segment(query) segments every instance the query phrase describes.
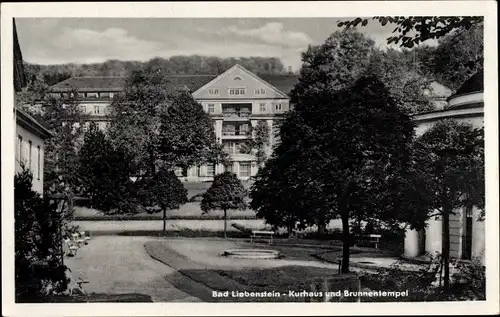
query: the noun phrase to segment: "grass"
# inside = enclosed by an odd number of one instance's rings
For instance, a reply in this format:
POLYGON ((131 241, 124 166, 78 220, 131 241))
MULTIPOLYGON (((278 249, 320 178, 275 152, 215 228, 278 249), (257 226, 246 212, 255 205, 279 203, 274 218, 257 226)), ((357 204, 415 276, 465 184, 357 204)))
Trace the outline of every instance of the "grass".
POLYGON ((153 302, 151 296, 147 295, 134 293, 128 294, 112 294, 94 293, 89 294, 82 294, 70 296, 51 296, 45 299, 46 302, 55 303, 66 303, 71 302, 73 303, 78 302, 82 303, 97 302, 128 302, 132 303, 136 302, 153 302))
MULTIPOLYGON (((182 275, 202 286, 204 290, 193 291, 193 285, 188 286, 176 285, 182 290, 189 289, 191 293, 205 301, 252 302, 306 302, 306 297, 288 297, 288 291, 297 291, 295 292, 318 290, 324 280, 328 280, 330 291, 341 289, 351 289, 357 286, 357 277, 353 275, 338 275, 337 269, 291 265, 274 268, 251 268, 223 269, 200 264, 170 248, 160 241, 152 241, 145 244, 146 250, 151 257, 177 270, 182 275), (279 292, 283 296, 275 297, 244 297, 212 298, 206 289, 210 290, 236 292, 279 292)), ((305 248, 296 248, 284 246, 273 246, 273 249, 278 249, 286 254, 287 258, 312 260, 313 250, 305 248)))

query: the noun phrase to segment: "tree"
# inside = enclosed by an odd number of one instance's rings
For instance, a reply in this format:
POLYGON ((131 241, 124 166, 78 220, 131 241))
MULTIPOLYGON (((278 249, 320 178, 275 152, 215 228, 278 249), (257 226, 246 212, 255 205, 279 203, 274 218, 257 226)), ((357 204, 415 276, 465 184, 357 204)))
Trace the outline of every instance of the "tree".
POLYGON ((163 211, 163 235, 166 236, 166 210, 177 209, 183 204, 187 202, 187 191, 175 173, 164 168, 162 168, 151 178, 142 178, 136 185, 139 199, 144 206, 147 206, 149 211, 152 212, 156 211, 158 206, 163 211))
POLYGON ((47 95, 41 102, 41 117, 47 128, 53 132, 54 136, 45 141, 44 186, 44 195, 64 195, 65 199, 68 203, 67 213, 71 214, 73 210, 73 200, 74 196, 80 194, 82 189, 80 176, 78 173, 78 152, 82 144, 83 138, 83 130, 86 118, 79 108, 79 101, 78 92, 73 90, 67 93, 65 97, 57 99, 47 95))
POLYGON ((194 166, 198 166, 207 163, 223 163, 227 157, 221 146, 217 142, 213 126, 213 121, 198 102, 194 100, 190 93, 186 91, 180 91, 172 97, 170 105, 160 119, 161 125, 159 131, 159 146, 160 156, 163 162, 171 168, 175 167, 184 169, 194 166))
POLYGON ((484 181, 485 177, 484 170, 484 134, 483 129, 478 129, 467 123, 460 123, 454 120, 444 120, 437 123, 419 138, 416 146, 419 153, 417 163, 420 170, 427 178, 427 186, 432 194, 432 205, 427 211, 427 217, 441 216, 443 225, 442 256, 444 268, 444 287, 446 292, 449 288, 449 267, 450 233, 449 219, 451 214, 454 214, 459 207, 476 206, 484 211, 485 188, 484 181))
POLYGON ((91 197, 92 206, 104 212, 114 212, 118 210, 121 212, 137 212, 137 205, 135 201, 135 193, 133 189, 133 184, 129 177, 130 171, 127 155, 114 148, 103 132, 98 129, 96 125, 92 123, 89 128, 84 137, 84 143, 79 152, 79 172, 85 193, 91 197))
POLYGON ((227 210, 232 209, 237 209, 244 210, 247 205, 245 200, 246 196, 246 191, 240 181, 235 174, 229 172, 225 172, 215 176, 213 182, 208 190, 203 194, 203 198, 201 204, 201 208, 205 214, 206 213, 211 210, 224 210, 224 238, 227 238, 227 210))
POLYGON ((169 83, 165 75, 160 69, 150 67, 145 69, 133 72, 131 76, 128 80, 124 89, 124 94, 114 99, 111 105, 111 115, 112 119, 109 127, 108 134, 113 143, 114 147, 129 155, 131 159, 131 166, 135 175, 140 175, 145 174, 149 176, 153 176, 160 159, 159 154, 160 116, 166 110, 170 91, 168 89, 169 83))
MULTIPOLYGON (((397 34, 386 39, 388 44, 394 43, 397 44, 401 41, 400 47, 411 48, 427 40, 440 38, 454 31, 461 30, 467 30, 479 23, 483 23, 484 17, 460 17, 456 16, 452 17, 395 17, 388 16, 384 17, 373 17, 372 20, 378 20, 379 23, 384 26, 388 24, 395 24, 396 26, 392 33, 397 34)), ((358 18, 351 20, 339 21, 336 26, 348 28, 357 27, 358 25, 365 26, 368 24, 368 18, 358 18)))
POLYGON ((57 211, 56 204, 46 199, 42 199, 39 194, 32 189, 32 174, 28 170, 24 170, 14 176, 14 190, 15 216, 14 220, 15 228, 15 291, 16 302, 44 302, 47 295, 63 293, 69 284, 65 274, 66 269, 62 261, 62 225, 60 216, 57 211))
POLYGON ((336 31, 322 44, 317 46, 309 46, 306 52, 302 54, 303 65, 300 71, 299 81, 291 92, 291 102, 297 106, 301 103, 301 98, 308 98, 308 96, 324 91, 335 91, 350 86, 365 73, 367 67, 370 62, 370 56, 374 47, 374 41, 366 37, 362 34, 352 30, 336 31))
POLYGON ((428 66, 435 75, 441 82, 455 90, 459 88, 465 81, 477 72, 482 71, 484 56, 483 52, 484 40, 483 35, 484 31, 482 22, 474 25, 469 29, 462 32, 451 33, 443 37, 439 40, 439 44, 434 51, 433 57, 430 61, 432 64, 428 66))
POLYGON ((413 114, 433 110, 433 106, 427 96, 424 95, 424 88, 429 85, 430 81, 423 74, 419 65, 411 51, 399 51, 392 49, 385 50, 387 51, 377 50, 373 51, 367 73, 378 77, 388 89, 402 111, 408 114, 413 114))
POLYGON ((270 143, 270 134, 269 127, 266 121, 260 120, 255 127, 252 128, 249 134, 251 137, 241 144, 240 149, 241 153, 249 154, 254 153, 258 164, 261 168, 268 157, 267 154, 267 149, 270 143))
POLYGON ((325 224, 332 219, 339 217, 342 221, 343 235, 343 252, 342 273, 349 272, 350 220, 388 217, 387 211, 381 208, 379 193, 387 191, 391 179, 398 177, 398 173, 408 162, 413 134, 413 124, 409 117, 400 111, 388 91, 380 81, 372 77, 359 79, 352 87, 335 92, 327 90, 300 99, 302 103, 295 108, 281 125, 281 144, 275 149, 278 160, 291 160, 301 163, 293 165, 293 173, 286 174, 288 185, 293 191, 290 197, 297 205, 298 217, 306 221, 316 219, 318 224, 325 224), (303 197, 307 197, 306 206, 302 201, 303 197))

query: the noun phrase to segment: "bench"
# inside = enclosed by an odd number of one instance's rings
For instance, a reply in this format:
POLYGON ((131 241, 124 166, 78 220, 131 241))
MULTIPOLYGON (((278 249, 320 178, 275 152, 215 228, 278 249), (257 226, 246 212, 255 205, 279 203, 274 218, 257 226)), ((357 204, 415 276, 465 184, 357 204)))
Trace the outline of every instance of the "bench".
POLYGON ((366 235, 362 236, 362 237, 361 241, 365 242, 372 243, 374 244, 376 249, 378 249, 379 243, 382 236, 379 234, 368 234, 370 235, 366 235))
POLYGON ((250 238, 250 242, 252 243, 256 240, 262 238, 267 239, 269 244, 272 244, 274 232, 272 231, 252 231, 252 234, 250 238))

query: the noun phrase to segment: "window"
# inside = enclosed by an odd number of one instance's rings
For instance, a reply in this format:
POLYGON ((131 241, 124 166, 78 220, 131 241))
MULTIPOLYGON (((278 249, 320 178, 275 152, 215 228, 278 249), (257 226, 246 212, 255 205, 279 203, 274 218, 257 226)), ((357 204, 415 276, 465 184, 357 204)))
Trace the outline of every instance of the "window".
POLYGON ((32 169, 32 141, 30 140, 28 141, 29 145, 28 161, 28 165, 30 169, 31 171, 32 169))
POLYGON ((245 95, 246 91, 246 89, 244 88, 230 88, 229 91, 229 95, 245 95))
POLYGON ((240 124, 239 132, 240 130, 240 135, 244 135, 248 134, 249 130, 249 125, 247 124, 242 124, 241 126, 240 124))
POLYGON ((22 143, 23 139, 21 135, 18 135, 18 139, 19 153, 19 161, 22 162, 23 158, 22 147, 22 143))
POLYGON ((228 164, 230 165, 225 166, 225 171, 228 172, 233 173, 233 163, 228 164))
POLYGON ((100 107, 98 105, 94 105, 94 114, 99 114, 100 112, 100 107))
POLYGON ((108 98, 110 97, 110 93, 108 92, 101 92, 100 95, 101 98, 108 98))
POLYGON ((207 164, 206 176, 210 177, 214 176, 215 172, 215 165, 211 164, 209 164, 208 166, 207 164))
POLYGON ((87 98, 98 98, 98 93, 96 92, 90 92, 86 94, 87 96, 87 98))
POLYGON ((259 95, 264 95, 265 93, 265 89, 255 89, 254 94, 259 95))
POLYGON ((37 179, 40 180, 41 168, 41 149, 39 145, 37 147, 37 179))
POLYGON ((236 150, 236 143, 234 142, 228 142, 224 144, 224 150, 229 154, 235 154, 236 150))
POLYGON ((78 97, 81 98, 85 98, 85 93, 78 93, 78 97))
POLYGON ((109 92, 109 98, 113 98, 114 97, 114 93, 113 92, 109 92))
POLYGON ((237 76, 233 78, 235 79, 233 80, 241 80, 243 79, 239 76, 237 76))
POLYGON ((262 95, 266 93, 265 89, 260 89, 260 94, 262 95))
POLYGON ((214 110, 214 104, 208 104, 208 113, 212 113, 216 112, 214 110))
POLYGON ((80 105, 79 108, 80 112, 85 113, 86 111, 86 106, 84 105, 80 105))
POLYGON ((219 95, 219 89, 209 89, 208 91, 209 95, 219 95))
POLYGON ((182 170, 181 174, 183 177, 187 177, 188 173, 188 169, 186 168, 182 168, 182 170))
POLYGON ((261 113, 265 113, 266 111, 266 105, 265 103, 261 103, 260 106, 260 111, 261 113))
POLYGON ((240 167, 239 171, 240 177, 249 177, 250 175, 250 162, 240 162, 240 167))
POLYGON ((282 104, 275 104, 275 111, 277 112, 281 112, 282 110, 282 104))

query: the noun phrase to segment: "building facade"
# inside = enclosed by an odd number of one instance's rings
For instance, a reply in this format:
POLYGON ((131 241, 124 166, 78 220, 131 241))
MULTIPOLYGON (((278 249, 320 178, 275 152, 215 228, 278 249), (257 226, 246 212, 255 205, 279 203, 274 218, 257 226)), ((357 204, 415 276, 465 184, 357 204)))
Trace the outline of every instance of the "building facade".
MULTIPOLYGON (((13 110, 15 126, 16 126, 15 143, 15 172, 18 173, 24 169, 29 169, 33 175, 32 188, 43 196, 44 148, 44 140, 52 136, 51 132, 45 128, 32 117, 28 114, 14 105, 13 110)), ((14 19, 13 26, 13 47, 14 69, 13 73, 14 83, 14 92, 21 92, 26 87, 26 83, 24 71, 22 54, 18 39, 15 21, 14 19)))
MULTIPOLYGON (((413 118, 416 123, 416 135, 420 136, 441 119, 453 119, 471 124, 476 127, 484 127, 483 76, 479 73, 469 79, 455 94, 448 98, 448 104, 446 108, 418 115, 413 118)), ((478 220, 480 211, 476 207, 464 208, 455 210, 455 214, 450 215, 450 257, 469 260, 475 258, 484 262, 485 240, 485 231, 484 222, 478 220)), ((442 223, 440 219, 430 219, 426 229, 421 231, 407 230, 404 245, 404 256, 410 258, 417 257, 426 253, 432 254, 441 253, 442 241, 442 223)))
MULTIPOLYGON (((226 167, 237 175, 241 180, 246 180, 255 175, 258 169, 257 162, 255 156, 243 150, 244 144, 247 139, 252 137, 252 129, 259 124, 266 124, 269 132, 269 144, 266 148, 266 154, 270 155, 272 148, 276 143, 277 122, 283 118, 284 113, 290 109, 288 94, 297 82, 297 75, 272 75, 258 76, 239 65, 236 65, 219 75, 184 75, 170 76, 169 81, 174 89, 188 89, 212 119, 214 124, 214 131, 218 142, 230 156, 231 165, 226 167)), ((103 130, 107 129, 110 119, 109 107, 115 95, 122 93, 126 81, 125 77, 73 77, 50 87, 50 93, 57 98, 69 93, 77 91, 80 98, 79 106, 81 111, 88 115, 88 123, 95 122, 97 126, 103 130)), ((225 167, 221 165, 203 165, 175 172, 184 181, 211 181, 214 175, 223 172, 225 167)))

